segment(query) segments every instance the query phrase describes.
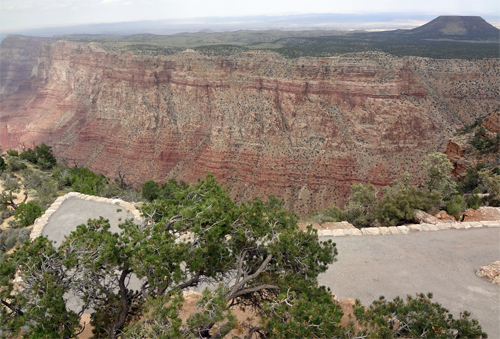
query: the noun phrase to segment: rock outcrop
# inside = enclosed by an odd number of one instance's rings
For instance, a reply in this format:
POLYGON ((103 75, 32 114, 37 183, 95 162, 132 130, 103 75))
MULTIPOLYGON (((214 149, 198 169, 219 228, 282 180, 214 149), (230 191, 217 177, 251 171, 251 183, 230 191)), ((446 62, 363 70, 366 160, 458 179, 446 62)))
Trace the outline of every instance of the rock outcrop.
POLYGON ((498 153, 494 151, 484 152, 476 149, 473 145, 473 140, 477 131, 482 127, 484 128, 486 132, 485 137, 492 138, 496 138, 496 133, 500 133, 500 111, 497 110, 486 116, 482 124, 472 129, 467 133, 461 133, 452 137, 448 142, 444 151, 447 155, 454 167, 452 173, 456 178, 460 180, 466 176, 468 168, 476 168, 478 164, 495 166, 500 164, 499 160, 498 153))
POLYGON ((500 261, 496 261, 490 264, 491 265, 481 267, 476 273, 476 275, 494 284, 500 285, 500 261))
MULTIPOLYGON (((287 59, 271 52, 247 52, 227 57, 206 57, 194 51, 155 57, 105 50, 97 43, 82 44, 58 41, 41 45, 38 56, 27 79, 9 78, 11 90, 4 90, 0 107, 0 144, 3 149, 31 147, 42 142, 51 145, 57 156, 112 177, 120 171, 140 183, 148 179, 163 181, 173 177, 191 182, 209 172, 229 186, 230 194, 238 201, 271 194, 285 200, 288 207, 302 216, 335 203, 342 204, 350 192, 351 183, 368 181, 377 186, 387 185, 403 171, 409 171, 417 179, 422 176, 420 164, 428 152, 442 150, 456 129, 494 111, 500 105, 500 60, 437 60, 413 57, 396 57, 376 52, 345 55, 339 57, 287 59)), ((9 45, 2 45, 2 53, 8 53, 9 45)))

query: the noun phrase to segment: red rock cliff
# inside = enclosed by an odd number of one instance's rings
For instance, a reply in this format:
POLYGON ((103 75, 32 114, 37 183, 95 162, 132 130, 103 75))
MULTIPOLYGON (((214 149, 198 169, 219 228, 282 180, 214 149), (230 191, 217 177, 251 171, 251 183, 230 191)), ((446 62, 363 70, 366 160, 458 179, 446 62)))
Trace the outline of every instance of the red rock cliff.
POLYGON ((84 45, 61 41, 42 46, 31 80, 1 102, 0 142, 3 149, 29 147, 42 142, 52 145, 57 155, 112 177, 119 171, 129 173, 138 183, 151 178, 162 182, 171 177, 192 181, 210 172, 230 187, 231 195, 238 200, 273 194, 285 200, 289 208, 303 215, 331 204, 345 201, 351 183, 368 181, 376 185, 386 185, 406 169, 419 178, 420 164, 427 152, 445 149, 444 145, 456 128, 494 110, 499 104, 499 61, 436 60, 412 57, 398 58, 379 53, 353 54, 330 58, 303 58, 290 60, 269 52, 248 52, 229 57, 207 57, 194 52, 186 52, 171 56, 150 57, 103 50, 97 43, 84 45))

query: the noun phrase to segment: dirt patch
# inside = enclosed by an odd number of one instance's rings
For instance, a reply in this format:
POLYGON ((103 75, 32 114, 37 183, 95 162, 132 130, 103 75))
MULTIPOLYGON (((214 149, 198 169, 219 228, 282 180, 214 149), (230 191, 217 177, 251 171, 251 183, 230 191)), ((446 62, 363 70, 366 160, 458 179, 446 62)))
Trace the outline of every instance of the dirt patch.
POLYGON ((477 210, 469 209, 464 212, 462 216, 462 222, 488 221, 496 221, 500 220, 500 207, 490 207, 481 207, 477 210))

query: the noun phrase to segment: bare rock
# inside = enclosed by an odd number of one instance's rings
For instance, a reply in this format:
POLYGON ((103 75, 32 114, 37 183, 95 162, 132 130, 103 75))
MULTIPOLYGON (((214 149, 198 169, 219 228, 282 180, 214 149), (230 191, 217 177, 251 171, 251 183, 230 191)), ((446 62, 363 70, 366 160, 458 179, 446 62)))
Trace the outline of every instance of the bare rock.
POLYGON ((379 187, 389 184, 403 172, 408 171, 416 178, 422 177, 424 170, 414 164, 422 162, 428 153, 451 138, 455 121, 471 122, 499 106, 498 85, 500 76, 498 59, 472 60, 443 60, 413 57, 398 57, 378 52, 352 53, 331 58, 312 58, 288 59, 273 52, 259 51, 211 57, 193 51, 157 56, 101 48, 99 43, 82 44, 61 40, 43 45, 43 40, 12 35, 5 39, 0 50, 1 73, 0 142, 2 149, 13 149, 22 144, 29 146, 43 142, 52 145, 55 156, 76 161, 83 166, 110 177, 117 177, 119 171, 138 182, 171 178, 192 182, 209 172, 229 188, 230 197, 240 202, 272 194, 286 201, 286 207, 302 217, 333 204, 340 206, 346 202, 351 184, 368 180, 379 187))
POLYGON ((445 211, 440 211, 439 213, 435 215, 435 219, 436 217, 440 223, 445 222, 457 222, 457 221, 454 216, 450 215, 445 211))
POLYGON ((343 222, 327 222, 322 224, 321 227, 324 229, 353 229, 355 228, 353 225, 346 221, 341 221, 343 222))
POLYGON ((490 264, 491 265, 481 267, 476 273, 476 275, 494 284, 500 285, 500 261, 496 261, 490 264))
POLYGON ((469 209, 464 212, 462 216, 462 220, 461 221, 465 222, 488 221, 496 221, 500 220, 500 207, 491 207, 487 206, 485 207, 481 207, 477 210, 469 209))
POLYGON ((500 133, 500 110, 489 115, 485 120, 482 125, 484 127, 489 131, 493 133, 500 133))
POLYGON ((423 211, 419 210, 415 210, 415 216, 412 220, 413 223, 418 224, 432 224, 434 225, 442 221, 439 220, 439 219, 423 211))

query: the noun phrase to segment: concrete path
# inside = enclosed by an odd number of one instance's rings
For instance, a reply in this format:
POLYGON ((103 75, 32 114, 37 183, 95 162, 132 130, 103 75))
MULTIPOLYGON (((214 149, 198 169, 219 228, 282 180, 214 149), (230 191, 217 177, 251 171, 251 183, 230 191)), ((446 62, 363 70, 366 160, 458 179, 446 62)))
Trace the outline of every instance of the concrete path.
MULTIPOLYGON (((452 229, 438 232, 412 232, 406 235, 331 237, 320 237, 321 240, 331 239, 336 242, 339 253, 337 262, 333 263, 327 272, 319 277, 319 284, 328 286, 339 299, 350 298, 359 299, 367 306, 383 294, 388 300, 398 296, 404 297, 409 294, 433 292, 434 299, 457 316, 464 310, 472 312, 472 317, 478 319, 490 338, 500 338, 500 286, 489 283, 474 274, 480 266, 485 266, 496 260, 500 260, 500 228, 452 229)), ((43 229, 42 233, 58 244, 80 224, 85 224, 89 218, 103 217, 110 220, 111 229, 117 231, 120 220, 133 217, 132 213, 128 213, 122 206, 72 198, 65 200, 52 215, 43 229)), ((78 304, 77 299, 70 302, 78 304)), ((132 285, 139 284, 133 281, 132 285)))
POLYGON ((434 296, 433 300, 440 303, 457 317, 461 311, 467 310, 472 313, 472 317, 479 320, 490 338, 500 338, 500 286, 492 284, 476 276, 475 272, 481 267, 500 259, 500 228, 480 228, 482 229, 450 230, 439 232, 415 233, 406 236, 340 237, 320 237, 321 240, 331 239, 336 243, 339 254, 336 262, 332 264, 327 272, 319 277, 319 284, 329 287, 340 300, 347 298, 360 299, 366 306, 382 295, 391 300, 397 296, 405 297, 410 294, 433 292, 434 296))
POLYGON ((87 224, 88 219, 97 219, 101 216, 105 219, 109 220, 112 231, 116 232, 120 231, 118 225, 126 219, 133 218, 133 214, 129 212, 124 208, 118 205, 83 200, 75 198, 71 198, 64 201, 54 214, 53 213, 44 228, 41 234, 56 242, 56 246, 60 245, 66 236, 75 231, 77 226, 83 224, 87 224))

